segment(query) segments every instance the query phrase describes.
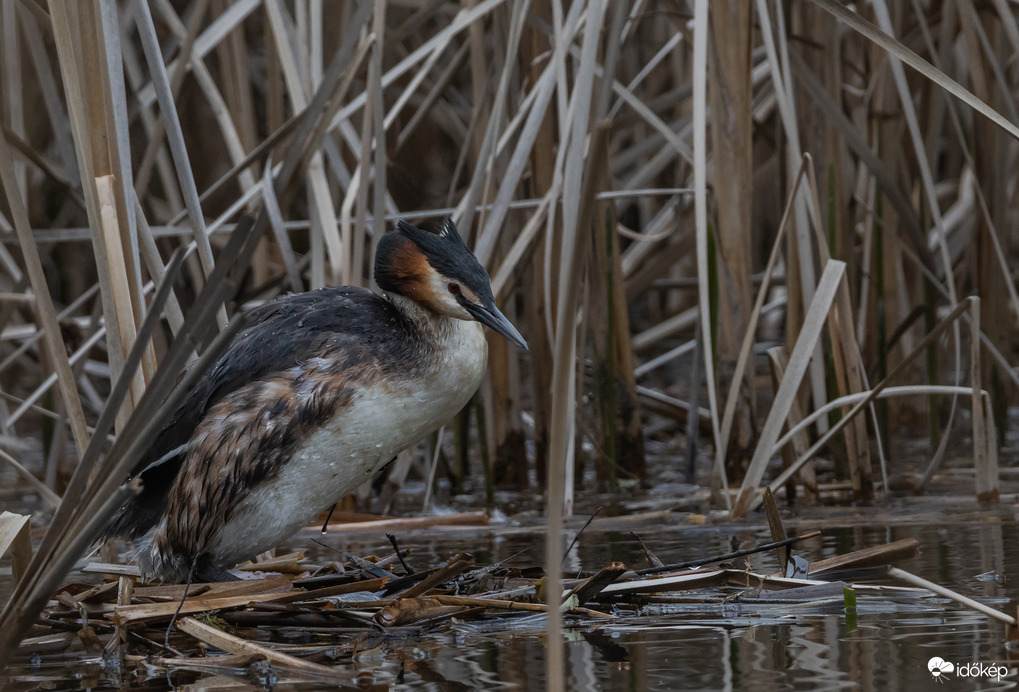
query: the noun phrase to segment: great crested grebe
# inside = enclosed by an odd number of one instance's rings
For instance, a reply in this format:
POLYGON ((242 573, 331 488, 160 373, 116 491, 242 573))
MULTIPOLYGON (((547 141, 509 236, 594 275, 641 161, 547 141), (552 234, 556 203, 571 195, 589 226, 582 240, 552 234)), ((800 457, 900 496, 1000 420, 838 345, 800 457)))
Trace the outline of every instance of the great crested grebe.
POLYGON ((446 218, 437 234, 401 222, 379 241, 373 275, 384 296, 358 287, 335 287, 286 296, 251 311, 241 332, 185 399, 134 472, 143 482, 143 492, 122 508, 106 530, 107 537, 143 538, 135 557, 144 575, 170 581, 223 577, 223 570, 277 545, 365 481, 402 450, 434 430, 461 410, 479 386, 488 359, 483 323, 526 350, 526 341, 495 305, 488 274, 458 234, 452 220, 446 218))

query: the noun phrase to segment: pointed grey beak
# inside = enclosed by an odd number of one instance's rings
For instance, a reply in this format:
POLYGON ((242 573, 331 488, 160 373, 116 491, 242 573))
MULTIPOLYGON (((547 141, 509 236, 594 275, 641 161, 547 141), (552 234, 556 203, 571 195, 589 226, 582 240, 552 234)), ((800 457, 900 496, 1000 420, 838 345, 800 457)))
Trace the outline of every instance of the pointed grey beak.
POLYGON ((511 342, 525 350, 529 350, 527 343, 519 332, 494 304, 490 307, 477 305, 468 301, 461 301, 462 305, 477 321, 489 327, 506 338, 511 342))

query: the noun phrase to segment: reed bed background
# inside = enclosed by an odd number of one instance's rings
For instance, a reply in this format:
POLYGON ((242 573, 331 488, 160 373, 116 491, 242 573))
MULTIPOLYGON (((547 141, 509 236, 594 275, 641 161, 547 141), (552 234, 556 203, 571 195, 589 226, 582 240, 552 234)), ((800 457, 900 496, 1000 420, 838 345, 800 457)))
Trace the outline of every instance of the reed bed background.
MULTIPOLYGON (((897 482, 924 489, 955 440, 971 439, 977 496, 997 498, 997 449, 1016 399, 1016 221, 1018 22, 1007 0, 841 4, 832 0, 437 1, 207 0, 145 2, 1 0, 0 5, 0 182, 0 417, 7 464, 13 464, 57 512, 4 614, 0 637, 16 638, 122 495, 133 460, 174 402, 167 392, 189 359, 213 359, 242 309, 280 294, 332 284, 370 285, 373 244, 398 217, 425 224, 450 214, 491 274, 499 303, 531 343, 526 354, 493 337, 484 388, 437 453, 401 456, 389 479, 434 478, 433 457, 455 489, 536 488, 546 491, 548 577, 558 583, 561 517, 572 512, 577 481, 614 493, 659 480, 648 469, 715 488, 715 502, 738 518, 759 504, 762 482, 816 502, 819 481, 848 480, 855 501, 871 502, 897 482), (903 429, 932 440, 929 465, 904 469, 894 456, 903 429)), ((561 679, 561 657, 550 647, 550 680, 561 679)), ((558 608, 550 608, 550 634, 556 634, 558 608)))

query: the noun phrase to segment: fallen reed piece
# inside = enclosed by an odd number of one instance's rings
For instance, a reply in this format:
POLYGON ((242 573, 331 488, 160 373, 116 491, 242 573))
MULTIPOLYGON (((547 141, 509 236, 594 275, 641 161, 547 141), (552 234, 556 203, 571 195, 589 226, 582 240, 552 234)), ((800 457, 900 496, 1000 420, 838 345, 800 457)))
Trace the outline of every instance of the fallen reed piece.
POLYGON ((176 624, 178 629, 210 645, 236 655, 256 655, 262 657, 271 664, 302 672, 330 678, 354 679, 358 676, 345 668, 327 666, 307 661, 260 645, 228 633, 190 617, 185 617, 176 624))
POLYGON ((937 594, 950 599, 1001 621, 1013 627, 1018 626, 1016 618, 965 596, 957 592, 895 567, 890 567, 888 573, 892 577, 921 588, 927 589, 937 594))

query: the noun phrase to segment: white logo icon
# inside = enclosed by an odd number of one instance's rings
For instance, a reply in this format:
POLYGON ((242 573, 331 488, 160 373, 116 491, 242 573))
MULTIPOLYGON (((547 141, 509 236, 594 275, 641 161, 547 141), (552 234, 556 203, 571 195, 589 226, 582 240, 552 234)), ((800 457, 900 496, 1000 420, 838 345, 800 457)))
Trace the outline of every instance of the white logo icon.
POLYGON ((953 663, 946 661, 940 657, 934 656, 928 662, 927 667, 933 678, 939 682, 943 682, 946 678, 947 674, 955 672, 955 667, 953 663))

